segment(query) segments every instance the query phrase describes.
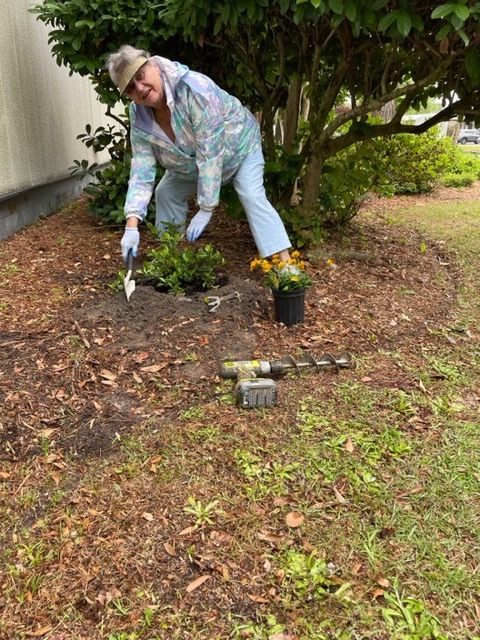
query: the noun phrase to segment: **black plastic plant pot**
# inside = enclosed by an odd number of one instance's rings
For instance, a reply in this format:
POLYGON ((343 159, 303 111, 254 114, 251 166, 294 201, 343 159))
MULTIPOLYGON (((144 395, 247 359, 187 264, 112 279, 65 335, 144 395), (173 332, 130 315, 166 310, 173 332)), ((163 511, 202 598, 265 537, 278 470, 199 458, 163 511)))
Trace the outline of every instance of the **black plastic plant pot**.
POLYGON ((306 289, 301 289, 286 291, 272 289, 274 300, 275 320, 282 323, 287 326, 291 326, 300 323, 304 321, 305 307, 305 295, 306 289))

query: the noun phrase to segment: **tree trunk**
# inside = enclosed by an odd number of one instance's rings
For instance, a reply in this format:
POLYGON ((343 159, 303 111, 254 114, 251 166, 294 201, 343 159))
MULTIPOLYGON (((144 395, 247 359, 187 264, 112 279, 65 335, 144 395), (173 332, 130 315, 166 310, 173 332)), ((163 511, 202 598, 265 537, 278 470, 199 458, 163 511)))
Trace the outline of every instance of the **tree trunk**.
POLYGON ((303 186, 303 196, 301 210, 307 218, 314 215, 318 207, 318 199, 320 191, 321 178, 321 174, 325 159, 320 150, 312 149, 307 160, 305 170, 305 176, 303 186))
POLYGON ((275 130, 274 115, 270 106, 267 104, 263 112, 263 130, 265 143, 266 155, 267 160, 271 161, 275 160, 276 156, 275 147, 275 130))
POLYGON ((284 133, 283 146, 286 153, 291 153, 293 150, 293 145, 298 128, 298 124, 302 86, 302 76, 296 75, 290 84, 288 97, 285 111, 284 126, 284 133))

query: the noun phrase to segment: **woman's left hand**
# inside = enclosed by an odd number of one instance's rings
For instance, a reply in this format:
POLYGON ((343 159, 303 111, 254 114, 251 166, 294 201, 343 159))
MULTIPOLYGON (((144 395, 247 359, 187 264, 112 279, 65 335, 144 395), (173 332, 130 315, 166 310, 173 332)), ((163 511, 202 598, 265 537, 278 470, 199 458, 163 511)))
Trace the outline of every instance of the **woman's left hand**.
POLYGON ((197 213, 192 219, 188 227, 186 235, 188 241, 193 242, 197 240, 200 237, 211 218, 213 212, 206 211, 200 208, 197 213))

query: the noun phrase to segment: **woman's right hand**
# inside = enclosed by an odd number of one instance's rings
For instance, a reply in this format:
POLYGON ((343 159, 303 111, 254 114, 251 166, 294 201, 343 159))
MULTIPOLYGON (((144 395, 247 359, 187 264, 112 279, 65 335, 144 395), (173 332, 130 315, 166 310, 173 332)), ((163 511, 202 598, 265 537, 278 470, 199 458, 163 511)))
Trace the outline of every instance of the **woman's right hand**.
POLYGON ((140 239, 140 235, 137 227, 127 226, 125 229, 124 234, 121 241, 121 245, 122 255, 125 261, 127 261, 128 254, 131 249, 133 257, 137 256, 140 239))

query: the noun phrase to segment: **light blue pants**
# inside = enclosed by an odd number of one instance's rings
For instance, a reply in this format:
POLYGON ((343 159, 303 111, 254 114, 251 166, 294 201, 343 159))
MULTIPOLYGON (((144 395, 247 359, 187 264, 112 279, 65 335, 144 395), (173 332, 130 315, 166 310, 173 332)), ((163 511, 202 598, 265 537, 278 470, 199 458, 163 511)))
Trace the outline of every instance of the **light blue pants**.
MULTIPOLYGON (((267 257, 289 248, 291 244, 282 221, 278 213, 267 199, 264 186, 264 160, 261 147, 247 156, 233 177, 232 182, 247 217, 256 246, 261 257, 267 257)), ((155 189, 156 215, 156 227, 161 231, 165 229, 166 224, 171 223, 184 230, 188 207, 188 198, 197 192, 197 180, 184 180, 176 174, 167 171, 155 189)))

